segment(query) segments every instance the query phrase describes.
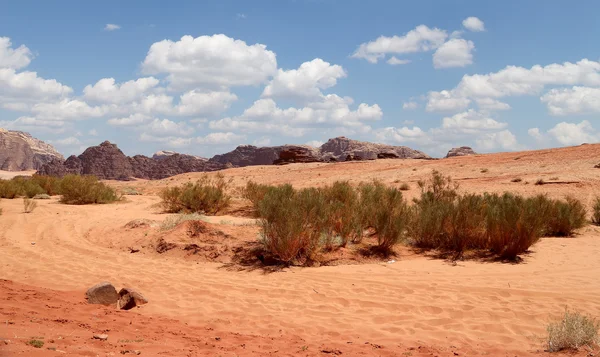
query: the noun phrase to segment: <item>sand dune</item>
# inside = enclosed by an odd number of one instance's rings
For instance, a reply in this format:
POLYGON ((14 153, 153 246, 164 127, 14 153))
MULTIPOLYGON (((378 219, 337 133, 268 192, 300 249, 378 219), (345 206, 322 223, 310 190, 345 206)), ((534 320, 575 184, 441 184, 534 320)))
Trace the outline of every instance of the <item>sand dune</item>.
MULTIPOLYGON (((141 322, 138 333, 145 334, 146 341, 164 336, 175 341, 172 355, 259 355, 261 346, 271 355, 331 355, 320 350, 331 348, 346 355, 398 356, 403 355, 473 355, 516 356, 539 355, 544 347, 542 339, 549 317, 560 315, 566 305, 599 317, 600 230, 592 226, 585 227, 576 238, 544 238, 520 264, 484 263, 473 261, 450 263, 417 255, 399 256, 393 264, 384 261, 374 264, 330 266, 315 268, 289 268, 281 272, 265 274, 261 271, 233 271, 215 263, 199 263, 173 257, 148 254, 131 254, 117 247, 121 236, 106 234, 134 219, 164 220, 166 216, 154 208, 160 199, 153 195, 159 188, 195 179, 200 174, 187 174, 164 180, 111 183, 118 187, 126 185, 140 189, 146 195, 129 197, 123 203, 94 206, 69 206, 60 204, 54 199, 40 202, 33 214, 23 214, 21 200, 3 200, 0 204, 4 211, 0 219, 0 278, 16 282, 0 284, 3 302, 10 292, 15 300, 31 289, 43 288, 69 292, 56 294, 58 307, 71 306, 65 313, 86 321, 92 328, 75 328, 74 335, 83 339, 106 322, 113 333, 126 334, 119 323, 131 318, 141 322), (135 312, 119 313, 75 302, 87 287, 106 279, 117 286, 132 285, 144 292, 151 302, 135 312), (201 350, 198 346, 209 340, 215 345, 212 331, 229 334, 236 342, 221 350, 201 350), (157 319, 166 327, 145 326, 148 319, 157 319)), ((600 192, 598 181, 600 170, 592 168, 600 159, 600 145, 586 145, 579 147, 536 152, 499 154, 436 161, 402 160, 331 164, 314 164, 242 168, 224 171, 239 186, 249 179, 269 183, 289 182, 298 186, 321 185, 336 179, 365 180, 376 178, 388 183, 409 182, 414 187, 408 194, 417 194, 415 182, 437 169, 456 178, 467 191, 510 191, 531 194, 543 192, 553 196, 574 195, 588 203, 600 192), (554 177, 569 183, 534 186, 533 180, 554 177), (519 176, 530 184, 509 182, 519 176)), ((18 319, 16 325, 0 324, 0 337, 10 336, 15 330, 26 336, 44 333, 47 339, 66 333, 66 329, 36 330, 21 315, 35 314, 37 318, 57 313, 47 305, 53 305, 53 291, 41 290, 21 302, 1 306, 2 319, 18 319), (39 303, 30 303, 41 296, 45 298, 39 303)), ((33 356, 23 343, 10 350, 0 343, 0 351, 33 356)), ((139 350, 147 349, 144 355, 157 355, 164 350, 148 343, 139 343, 139 350)), ((81 348, 103 353, 108 351, 88 342, 81 348)))

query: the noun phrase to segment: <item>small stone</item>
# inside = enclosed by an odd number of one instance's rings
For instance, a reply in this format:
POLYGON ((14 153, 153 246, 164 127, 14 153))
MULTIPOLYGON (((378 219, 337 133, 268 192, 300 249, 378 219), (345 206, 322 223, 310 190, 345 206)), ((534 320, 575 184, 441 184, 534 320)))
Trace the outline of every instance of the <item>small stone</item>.
POLYGON ((132 288, 123 288, 119 291, 118 296, 119 296, 118 301, 117 307, 122 310, 128 310, 133 308, 137 306, 143 305, 148 303, 148 300, 138 291, 132 288))
POLYGON ((10 340, 5 340, 3 341, 5 345, 6 345, 10 344, 10 340))
POLYGON ((94 337, 92 338, 100 340, 105 341, 108 339, 108 335, 104 334, 96 334, 92 336, 94 337))

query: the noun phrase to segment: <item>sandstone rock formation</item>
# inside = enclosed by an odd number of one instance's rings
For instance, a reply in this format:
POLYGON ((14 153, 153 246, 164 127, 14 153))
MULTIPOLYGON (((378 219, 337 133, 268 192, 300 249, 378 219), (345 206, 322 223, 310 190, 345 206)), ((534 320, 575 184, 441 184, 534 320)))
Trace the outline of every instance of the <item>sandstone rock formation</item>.
POLYGON ((449 151, 445 157, 446 158, 460 156, 478 155, 477 154, 471 147, 465 146, 461 146, 463 147, 453 148, 449 151))
POLYGON ((266 147, 258 147, 250 145, 242 145, 230 152, 212 157, 209 161, 219 163, 225 165, 230 164, 234 167, 242 167, 256 165, 271 165, 275 160, 279 159, 279 153, 283 150, 284 146, 266 147))
POLYGON ((187 172, 212 171, 223 169, 225 165, 208 161, 207 159, 174 153, 167 155, 162 155, 156 159, 140 155, 128 157, 114 144, 106 141, 99 145, 88 148, 81 155, 69 157, 66 161, 54 160, 45 165, 38 170, 38 174, 57 176, 63 176, 67 174, 73 174, 94 175, 101 179, 127 180, 132 178, 151 179, 160 179, 187 172))
POLYGON ((289 145, 283 146, 279 154, 279 158, 272 163, 277 165, 291 163, 300 163, 321 162, 322 160, 319 150, 315 148, 308 146, 298 146, 289 145))
POLYGON ((33 170, 37 170, 47 163, 55 159, 64 160, 63 156, 57 152, 53 146, 33 137, 27 133, 19 131, 6 130, 0 128, 0 170, 14 171, 33 170))
POLYGON ((395 158, 396 159, 430 159, 430 157, 422 152, 417 150, 402 146, 395 146, 358 141, 349 139, 345 137, 338 137, 329 140, 318 149, 307 146, 283 146, 279 154, 279 158, 272 163, 279 164, 298 162, 329 162, 369 160, 395 158))
POLYGON ((86 296, 88 303, 93 304, 111 305, 117 303, 119 296, 115 288, 111 283, 107 282, 103 282, 93 286, 86 291, 86 296))

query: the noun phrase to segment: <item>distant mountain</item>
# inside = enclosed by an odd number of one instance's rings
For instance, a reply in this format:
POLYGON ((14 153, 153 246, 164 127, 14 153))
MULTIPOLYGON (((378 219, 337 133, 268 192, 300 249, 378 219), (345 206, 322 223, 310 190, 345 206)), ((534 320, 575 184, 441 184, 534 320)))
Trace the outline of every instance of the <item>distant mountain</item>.
POLYGON ((466 146, 462 146, 462 147, 453 148, 449 151, 445 157, 446 158, 461 156, 465 156, 476 155, 478 154, 470 147, 466 146))
POLYGON ((66 160, 53 160, 39 169, 38 173, 43 175, 62 176, 69 174, 94 175, 101 179, 127 180, 132 178, 151 179, 160 179, 188 172, 224 170, 225 165, 210 162, 206 159, 193 156, 174 153, 167 155, 160 155, 154 159, 141 155, 130 157, 126 156, 115 144, 105 141, 99 145, 88 148, 79 156, 71 156, 66 160))
POLYGON ((7 130, 0 128, 0 170, 13 171, 37 170, 47 163, 55 159, 64 160, 64 158, 53 146, 33 137, 29 134, 24 132, 18 131, 7 130))
POLYGON ((303 145, 288 145, 269 147, 259 147, 248 145, 239 146, 233 151, 220 155, 216 155, 210 159, 168 151, 159 151, 151 157, 140 155, 129 157, 124 154, 116 145, 106 141, 97 146, 88 147, 80 156, 71 156, 66 160, 59 158, 55 158, 41 167, 37 173, 46 175, 61 176, 68 174, 79 174, 94 175, 102 179, 128 180, 132 178, 151 179, 160 179, 187 172, 195 172, 214 171, 232 167, 296 163, 353 161, 358 160, 393 159, 431 159, 423 152, 403 146, 394 146, 357 141, 342 137, 337 137, 329 140, 319 148, 303 145))

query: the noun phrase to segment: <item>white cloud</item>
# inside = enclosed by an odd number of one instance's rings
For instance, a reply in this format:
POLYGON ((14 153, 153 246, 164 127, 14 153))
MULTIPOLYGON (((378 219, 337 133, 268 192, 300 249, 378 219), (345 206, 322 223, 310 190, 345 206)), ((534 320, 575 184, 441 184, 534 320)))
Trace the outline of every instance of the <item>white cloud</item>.
POLYGON ((479 108, 479 109, 484 110, 492 111, 501 110, 508 110, 512 107, 506 103, 490 98, 475 98, 476 102, 479 108))
POLYGON ((140 136, 140 140, 146 142, 159 142, 170 148, 178 148, 187 147, 193 144, 210 145, 224 145, 239 142, 245 139, 245 135, 239 135, 229 132, 214 132, 216 133, 211 133, 205 136, 195 137, 185 137, 171 136, 161 137, 146 133, 142 133, 140 136))
POLYGON ((246 19, 247 17, 247 15, 243 13, 238 13, 236 16, 237 19, 246 19))
POLYGON ((598 113, 600 112, 600 88, 595 88, 575 86, 571 88, 555 89, 551 90, 540 98, 542 102, 546 103, 550 114, 559 116, 571 114, 598 113))
POLYGON ((88 131, 88 135, 93 136, 98 136, 98 131, 95 129, 91 129, 88 131))
POLYGON ((448 36, 447 31, 436 28, 432 29, 424 25, 420 25, 402 36, 394 36, 390 37, 382 36, 373 41, 361 44, 356 51, 352 54, 351 58, 361 58, 373 63, 377 63, 380 59, 384 58, 386 54, 400 54, 420 52, 424 52, 436 49, 443 44, 448 36))
POLYGON ((175 122, 168 119, 155 119, 150 122, 140 127, 140 129, 144 131, 144 133, 151 135, 160 137, 177 136, 189 136, 195 132, 194 128, 190 126, 184 122, 175 122))
POLYGON ((411 62, 411 60, 403 59, 398 59, 397 57, 393 56, 386 61, 386 62, 391 65, 402 65, 407 64, 411 62))
POLYGON ((85 102, 75 99, 64 99, 58 102, 40 103, 34 105, 31 111, 35 114, 37 118, 49 120, 84 120, 84 119, 101 117, 106 114, 108 109, 105 107, 90 106, 85 102))
POLYGON ((596 142, 600 139, 598 134, 589 121, 585 120, 578 124, 562 122, 557 124, 557 125, 548 131, 548 134, 561 144, 564 145, 578 145, 584 143, 596 142))
POLYGON ((322 96, 321 89, 326 89, 336 85, 338 79, 346 77, 346 72, 340 65, 333 65, 319 58, 316 58, 309 62, 302 63, 298 69, 290 70, 285 70, 279 69, 277 74, 273 79, 265 88, 262 95, 264 97, 304 98, 305 99, 322 96))
MULTIPOLYGON (((521 67, 509 66, 497 72, 486 74, 465 75, 454 89, 429 93, 429 102, 426 107, 430 110, 440 110, 439 99, 443 98, 445 102, 464 103, 472 98, 489 98, 493 99, 511 96, 532 95, 539 94, 545 86, 554 85, 571 85, 600 86, 600 63, 584 59, 576 63, 551 64, 546 66, 535 65, 529 69, 521 67)), ((553 94, 545 98, 550 102, 553 94)), ((449 109, 451 105, 440 106, 449 109)))
POLYGON ((318 148, 324 144, 324 142, 322 141, 317 140, 313 140, 305 143, 307 145, 318 148))
POLYGON ((458 38, 454 38, 446 42, 436 50, 433 56, 433 64, 436 69, 456 67, 464 67, 473 63, 473 57, 472 52, 475 47, 473 42, 458 38))
POLYGON ((477 139, 476 140, 476 148, 483 151, 489 151, 499 149, 510 150, 514 150, 519 148, 516 137, 508 130, 503 130, 503 131, 492 133, 488 133, 477 139))
POLYGON ((501 123, 478 112, 471 109, 465 112, 459 113, 452 116, 443 118, 442 123, 442 129, 452 129, 460 132, 469 133, 476 133, 482 131, 505 129, 509 125, 506 123, 501 123))
POLYGON ((104 28, 105 31, 113 31, 121 29, 121 27, 120 25, 112 24, 106 24, 104 28))
POLYGON ((149 77, 145 78, 140 78, 136 80, 131 80, 121 84, 115 84, 115 78, 103 78, 93 85, 88 85, 83 89, 85 99, 92 101, 103 103, 112 103, 116 104, 123 103, 127 103, 139 99, 147 92, 153 89, 159 84, 159 80, 153 77, 149 77))
POLYGON ((464 26, 468 31, 478 32, 485 31, 485 27, 483 21, 476 17, 469 17, 462 21, 463 28, 464 26))
POLYGON ((454 97, 452 92, 444 90, 440 92, 433 91, 428 93, 428 102, 426 106, 426 111, 432 112, 433 111, 454 111, 452 112, 463 110, 467 108, 471 102, 471 100, 467 98, 463 97, 454 97))
POLYGON ((418 127, 414 126, 411 128, 405 126, 400 128, 390 127, 385 128, 381 129, 375 131, 375 137, 380 141, 397 143, 404 144, 410 142, 414 143, 418 142, 422 145, 426 145, 430 144, 432 140, 430 133, 427 132, 418 127))
POLYGON ((351 110, 349 106, 353 101, 349 98, 342 98, 334 94, 321 97, 318 101, 308 103, 305 107, 299 108, 292 107, 284 109, 278 107, 273 99, 262 99, 258 100, 240 116, 211 121, 208 126, 213 129, 231 131, 270 132, 274 132, 290 136, 301 136, 311 129, 319 127, 351 127, 364 131, 370 128, 363 123, 380 120, 383 114, 380 107, 376 104, 372 105, 361 103, 356 110, 351 110))
POLYGON ((414 110, 418 108, 418 103, 413 101, 408 101, 410 102, 404 102, 402 108, 405 110, 414 110))
POLYGON ((167 79, 173 88, 179 89, 186 88, 195 88, 203 86, 224 88, 234 86, 244 86, 265 83, 269 78, 277 73, 277 63, 275 53, 266 49, 265 45, 260 44, 248 45, 243 41, 234 39, 221 34, 210 36, 202 36, 195 38, 191 36, 184 36, 178 41, 165 40, 152 44, 145 59, 142 64, 142 72, 149 74, 167 74, 167 79))
POLYGON ((5 102, 15 102, 19 103, 26 102, 31 102, 66 96, 74 91, 69 87, 62 84, 53 79, 48 80, 38 77, 36 72, 31 72, 27 71, 18 73, 13 69, 9 68, 0 68, 0 103, 5 102))
POLYGON ((12 44, 10 38, 6 37, 0 37, 0 68, 5 68, 18 69, 26 67, 29 65, 33 57, 31 51, 26 46, 22 45, 15 49, 12 48, 12 44))
POLYGON ((207 135, 203 137, 199 137, 195 138, 195 142, 199 144, 216 145, 222 145, 235 143, 239 142, 246 137, 243 135, 238 135, 234 133, 230 132, 215 132, 207 135))
POLYGON ((134 114, 129 115, 131 116, 120 118, 113 118, 109 119, 107 123, 112 126, 137 126, 149 122, 152 118, 146 115, 139 113, 134 114))
POLYGON ((188 116, 197 115, 214 115, 226 111, 238 98, 235 94, 228 92, 199 92, 192 90, 181 95, 180 102, 174 110, 175 114, 188 116))
POLYGON ((71 136, 66 138, 53 141, 52 142, 53 144, 57 144, 63 146, 74 146, 81 145, 81 143, 79 139, 75 137, 71 136))

